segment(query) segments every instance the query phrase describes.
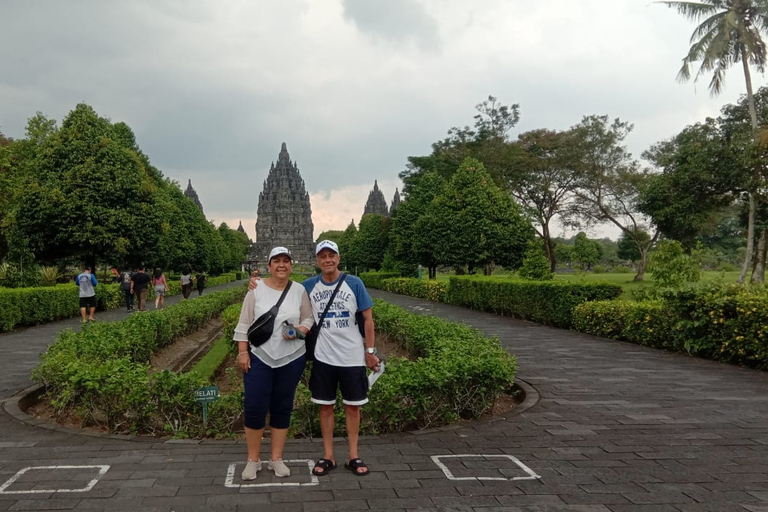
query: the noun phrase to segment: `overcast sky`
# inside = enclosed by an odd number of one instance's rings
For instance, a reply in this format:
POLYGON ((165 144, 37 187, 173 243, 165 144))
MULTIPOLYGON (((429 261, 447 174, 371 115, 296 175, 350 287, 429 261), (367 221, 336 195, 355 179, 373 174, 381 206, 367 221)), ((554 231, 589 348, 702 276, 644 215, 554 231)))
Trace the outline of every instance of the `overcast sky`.
MULTIPOLYGON (((694 26, 670 8, 644 0, 294 0, 271 1, 111 0, 3 0, 0 21, 0 128, 7 137, 23 138, 27 119, 39 111, 60 122, 79 101, 90 104, 102 116, 129 124, 152 163, 184 188, 190 178, 210 219, 236 227, 240 220, 253 239, 259 191, 284 141, 311 194, 315 235, 326 229, 344 229, 353 218, 357 223, 375 178, 390 203, 408 156, 429 154, 431 143, 444 137, 449 127, 473 124, 474 106, 492 94, 505 104, 520 103, 521 119, 513 134, 537 128, 565 129, 579 122, 584 115, 606 114, 635 124, 627 145, 636 156, 656 142, 674 135, 687 125, 717 114, 722 104, 736 101, 745 88, 739 66, 728 74, 725 91, 713 100, 707 89, 709 76, 695 83, 679 84, 675 78, 694 26)), ((763 75, 754 75, 755 89, 765 83, 763 75)))

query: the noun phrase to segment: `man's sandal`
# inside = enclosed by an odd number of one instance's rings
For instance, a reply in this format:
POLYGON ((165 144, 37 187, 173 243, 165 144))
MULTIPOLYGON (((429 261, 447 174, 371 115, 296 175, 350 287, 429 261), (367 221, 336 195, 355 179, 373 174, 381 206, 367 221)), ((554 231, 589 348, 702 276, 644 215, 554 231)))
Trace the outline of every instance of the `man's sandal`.
POLYGON ((366 476, 370 473, 370 471, 365 463, 361 459, 357 458, 358 459, 353 459, 348 462, 344 464, 344 467, 349 470, 354 474, 359 477, 366 476), (360 472, 357 470, 363 468, 366 470, 364 472, 360 472))
POLYGON ((331 460, 323 458, 320 458, 315 465, 311 473, 316 476, 324 476, 337 467, 335 463, 331 460))

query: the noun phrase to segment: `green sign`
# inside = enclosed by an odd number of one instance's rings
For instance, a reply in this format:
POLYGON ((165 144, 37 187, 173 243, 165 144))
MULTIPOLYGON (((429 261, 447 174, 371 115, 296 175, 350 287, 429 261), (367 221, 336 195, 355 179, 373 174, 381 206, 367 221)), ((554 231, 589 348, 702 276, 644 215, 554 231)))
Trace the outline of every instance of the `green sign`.
POLYGON ((197 402, 207 403, 214 401, 219 398, 218 387, 216 386, 209 386, 195 390, 195 398, 197 402))
POLYGON ((197 402, 202 403, 203 407, 203 420, 204 424, 207 424, 207 411, 208 403, 215 401, 219 397, 218 390, 218 386, 209 386, 195 390, 195 398, 197 402))

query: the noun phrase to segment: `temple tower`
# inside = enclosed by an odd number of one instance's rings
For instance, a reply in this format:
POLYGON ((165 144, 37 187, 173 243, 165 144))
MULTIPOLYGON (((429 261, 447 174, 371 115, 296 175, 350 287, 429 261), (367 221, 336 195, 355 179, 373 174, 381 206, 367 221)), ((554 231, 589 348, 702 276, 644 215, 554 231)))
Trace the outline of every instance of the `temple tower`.
POLYGON ((276 164, 272 162, 263 190, 259 195, 255 241, 251 246, 249 261, 256 262, 261 266, 266 266, 269 252, 274 246, 285 246, 292 252, 294 264, 311 265, 315 264, 313 229, 309 194, 305 190, 305 185, 296 164, 291 161, 285 142, 283 143, 276 164))
POLYGON ((194 202, 200 209, 203 212, 203 208, 197 193, 194 189, 191 184, 191 179, 189 179, 188 186, 184 192, 184 195, 194 202))
POLYGON ((395 210, 399 205, 401 201, 399 191, 396 187, 396 189, 389 211, 389 215, 392 216, 395 210))
POLYGON ((368 200, 365 205, 363 215, 368 214, 374 214, 381 215, 385 217, 389 217, 389 209, 383 194, 379 188, 376 179, 375 181, 374 188, 369 194, 368 200))

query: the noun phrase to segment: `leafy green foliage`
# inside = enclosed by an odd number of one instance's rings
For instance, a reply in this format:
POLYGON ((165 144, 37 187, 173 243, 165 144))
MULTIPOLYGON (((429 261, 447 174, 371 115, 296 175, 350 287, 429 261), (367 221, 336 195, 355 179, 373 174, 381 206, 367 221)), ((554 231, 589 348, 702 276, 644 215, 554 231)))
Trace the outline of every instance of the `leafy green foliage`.
POLYGON ((518 272, 521 277, 527 280, 536 281, 543 281, 552 280, 553 276, 550 270, 550 265, 544 253, 541 240, 532 240, 529 244, 523 262, 522 266, 518 272))
POLYGON ((696 283, 701 279, 701 250, 691 250, 687 255, 679 241, 672 240, 663 240, 657 244, 657 249, 651 254, 651 263, 655 287, 676 288, 685 284, 696 283))
POLYGON ((449 282, 447 302, 455 305, 528 320, 539 323, 567 328, 572 325, 574 308, 582 302, 617 298, 622 293, 621 286, 605 283, 587 283, 581 284, 556 282, 520 282, 478 277, 467 278, 463 277, 452 277, 449 282))

